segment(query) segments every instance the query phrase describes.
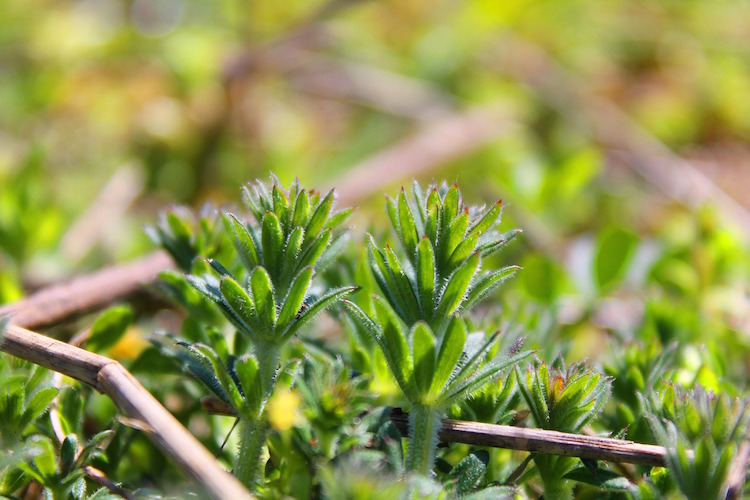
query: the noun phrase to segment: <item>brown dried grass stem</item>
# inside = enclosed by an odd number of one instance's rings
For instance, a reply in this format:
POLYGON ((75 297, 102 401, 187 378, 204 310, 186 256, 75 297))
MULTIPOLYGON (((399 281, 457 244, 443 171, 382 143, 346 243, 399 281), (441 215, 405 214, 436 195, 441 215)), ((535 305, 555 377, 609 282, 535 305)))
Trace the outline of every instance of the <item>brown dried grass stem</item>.
POLYGON ((126 415, 146 423, 149 430, 149 436, 167 455, 171 457, 186 474, 198 482, 213 498, 234 500, 251 497, 245 488, 230 474, 222 469, 211 454, 118 362, 11 324, 0 339, 0 350, 84 382, 110 397, 126 415))
MULTIPOLYGON (((540 429, 534 429, 455 420, 443 419, 443 429, 439 432, 439 438, 444 442, 462 443, 480 446, 493 447, 589 459, 657 466, 665 466, 666 451, 664 447, 637 443, 630 441, 573 434, 540 429)), ((408 415, 395 408, 390 417, 403 434, 407 431, 408 415)))
POLYGON ((97 272, 79 277, 67 282, 45 288, 20 301, 0 307, 0 317, 9 314, 11 323, 25 328, 38 329, 59 324, 71 318, 106 306, 116 301, 133 294, 141 289, 141 285, 155 280, 159 272, 173 268, 172 260, 165 252, 157 251, 133 262, 109 267, 97 272))

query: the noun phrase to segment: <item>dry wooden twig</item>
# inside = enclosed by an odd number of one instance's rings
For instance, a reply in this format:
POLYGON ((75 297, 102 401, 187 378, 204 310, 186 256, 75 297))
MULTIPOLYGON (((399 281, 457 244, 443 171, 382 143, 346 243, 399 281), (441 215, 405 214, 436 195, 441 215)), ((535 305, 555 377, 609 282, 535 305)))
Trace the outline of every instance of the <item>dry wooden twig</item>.
POLYGON ((419 131, 413 136, 368 158, 351 169, 337 184, 337 190, 340 194, 340 203, 350 204, 376 193, 387 185, 399 179, 412 177, 440 166, 451 160, 476 150, 503 135, 507 134, 515 125, 515 121, 508 110, 483 105, 482 109, 476 109, 454 114, 435 122, 419 131))
MULTIPOLYGON (((469 444, 480 446, 494 447, 582 458, 656 466, 665 466, 666 451, 664 447, 637 443, 630 441, 573 434, 554 431, 445 419, 439 436, 442 441, 469 444)), ((395 409, 390 416, 401 432, 406 433, 408 424, 408 414, 395 409)))
POLYGON ((113 266, 79 278, 43 289, 23 300, 0 307, 0 316, 9 315, 11 323, 27 328, 36 329, 55 325, 83 313, 101 308, 115 301, 131 295, 141 289, 142 284, 154 281, 159 272, 173 268, 172 260, 166 253, 159 251, 127 264, 113 266))
POLYGON ((11 324, 0 339, 0 350, 84 382, 110 397, 126 415, 146 423, 150 438, 190 476, 194 479, 214 498, 232 500, 252 497, 236 478, 221 468, 212 455, 118 362, 11 324))

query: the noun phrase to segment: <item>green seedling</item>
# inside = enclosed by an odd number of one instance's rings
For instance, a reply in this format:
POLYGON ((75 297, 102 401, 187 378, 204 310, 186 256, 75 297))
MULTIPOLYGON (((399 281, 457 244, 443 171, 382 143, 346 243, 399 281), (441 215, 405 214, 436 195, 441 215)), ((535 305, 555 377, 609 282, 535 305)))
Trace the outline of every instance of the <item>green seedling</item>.
POLYGON ((481 273, 481 258, 500 250, 518 231, 500 235, 495 229, 501 210, 500 201, 485 211, 464 205, 457 186, 438 188, 432 185, 425 194, 415 181, 412 191, 413 199, 409 200, 403 188, 396 201, 387 198, 386 209, 405 256, 403 263, 390 246, 379 248, 371 237, 368 252, 369 266, 384 297, 372 296, 374 313, 370 316, 352 301, 343 301, 353 321, 377 344, 398 387, 410 406, 408 470, 428 475, 434 464, 440 423, 450 406, 466 399, 489 382, 497 379, 503 371, 529 354, 516 346, 504 355, 483 363, 497 336, 485 340, 483 334, 469 336, 465 323, 457 314, 471 309, 478 301, 515 272, 515 267, 481 273))
MULTIPOLYGON (((590 422, 595 419, 604 406, 611 391, 612 378, 591 371, 582 363, 572 364, 566 367, 560 358, 553 367, 549 367, 546 363, 538 361, 527 368, 525 375, 516 367, 520 391, 537 426, 544 429, 573 433, 578 433, 590 422)), ((534 461, 544 486, 545 496, 549 498, 572 498, 573 483, 565 475, 572 471, 578 460, 577 458, 538 453, 534 455, 534 461)))
MULTIPOLYGON (((265 407, 278 376, 281 353, 285 344, 318 314, 355 289, 351 286, 332 289, 320 295, 313 295, 311 287, 315 273, 332 261, 345 238, 346 230, 340 227, 352 210, 333 211, 334 191, 322 197, 316 192, 303 190, 296 180, 287 191, 282 189, 275 178, 272 187, 260 181, 245 188, 243 199, 254 220, 245 221, 230 212, 219 213, 226 239, 232 242, 236 258, 223 264, 216 259, 192 262, 192 272, 184 278, 208 302, 214 304, 236 330, 239 343, 252 345, 253 354, 238 352, 232 354, 223 336, 216 331, 208 330, 210 343, 179 342, 186 350, 180 355, 185 367, 234 410, 240 421, 241 443, 235 473, 249 487, 260 483, 262 466, 261 457, 267 434, 265 407)), ((185 242, 197 241, 184 225, 171 232, 185 242)), ((180 280, 171 279, 171 287, 185 297, 190 298, 180 280)), ((175 248, 178 244, 170 243, 166 248, 175 248)), ((193 307, 201 307, 193 300, 193 307)))

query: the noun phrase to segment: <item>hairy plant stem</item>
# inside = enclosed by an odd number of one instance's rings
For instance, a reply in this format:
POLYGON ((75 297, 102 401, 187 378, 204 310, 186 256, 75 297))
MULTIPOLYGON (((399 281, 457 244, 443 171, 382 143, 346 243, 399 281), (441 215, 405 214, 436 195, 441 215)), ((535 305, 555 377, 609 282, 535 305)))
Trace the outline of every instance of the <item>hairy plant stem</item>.
POLYGON ((260 379, 263 391, 263 403, 261 408, 265 408, 265 405, 273 390, 274 383, 276 378, 281 350, 279 345, 268 342, 260 341, 255 344, 255 355, 257 360, 260 373, 260 379))
POLYGON ((544 497, 549 499, 560 500, 567 500, 573 498, 573 483, 562 477, 573 468, 576 460, 569 457, 562 457, 537 454, 534 459, 544 487, 544 497))
POLYGON ((407 461, 407 470, 417 472, 424 475, 430 475, 435 460, 435 456, 438 443, 438 431, 440 430, 443 413, 441 409, 428 406, 414 404, 411 409, 409 415, 409 435, 410 443, 407 461))
POLYGON ((256 418, 240 418, 240 447, 235 468, 235 475, 245 486, 252 490, 263 480, 263 465, 261 460, 268 433, 268 427, 266 406, 272 392, 277 374, 280 351, 280 347, 276 344, 265 342, 258 342, 255 346, 255 354, 258 364, 263 397, 260 407, 260 412, 256 418))
POLYGON ((244 485, 251 490, 255 490, 262 479, 263 469, 263 464, 261 459, 266 441, 268 429, 267 421, 265 411, 254 420, 244 418, 240 420, 240 446, 234 471, 235 475, 240 481, 244 485))

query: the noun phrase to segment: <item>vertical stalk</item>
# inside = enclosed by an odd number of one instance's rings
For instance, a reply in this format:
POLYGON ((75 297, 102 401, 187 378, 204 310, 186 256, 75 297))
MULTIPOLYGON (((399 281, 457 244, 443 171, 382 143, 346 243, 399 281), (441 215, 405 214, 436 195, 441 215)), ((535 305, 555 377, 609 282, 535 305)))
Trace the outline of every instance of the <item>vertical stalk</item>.
POLYGON ((407 470, 417 472, 424 475, 430 475, 434 464, 436 451, 438 443, 438 435, 441 425, 443 412, 436 408, 424 405, 413 405, 409 414, 409 434, 410 442, 407 463, 407 470))
POLYGON ((268 433, 268 427, 266 405, 272 393, 277 373, 280 354, 280 347, 276 344, 264 342, 258 342, 255 346, 255 355, 258 362, 260 382, 263 395, 259 413, 255 419, 247 418, 241 418, 240 425, 240 447, 235 468, 235 475, 245 486, 252 490, 263 480, 263 465, 261 460, 268 433))
POLYGON ((276 378, 280 355, 280 346, 267 342, 260 341, 255 344, 255 355, 258 363, 263 394, 263 403, 261 408, 265 408, 265 405, 273 390, 273 386, 276 378))
POLYGON ((570 457, 565 457, 539 454, 535 456, 534 460, 542 480, 545 498, 553 500, 568 500, 573 498, 573 486, 572 482, 563 478, 564 475, 574 467, 575 460, 570 457))
POLYGON ((255 489, 262 478, 263 466, 261 458, 266 441, 268 427, 265 417, 265 411, 256 420, 244 419, 240 420, 240 446, 234 471, 235 475, 239 481, 252 491, 255 489))

